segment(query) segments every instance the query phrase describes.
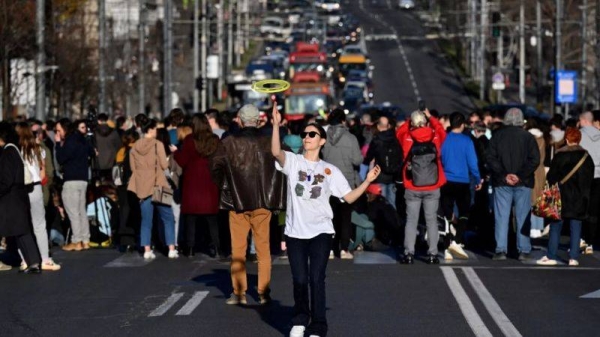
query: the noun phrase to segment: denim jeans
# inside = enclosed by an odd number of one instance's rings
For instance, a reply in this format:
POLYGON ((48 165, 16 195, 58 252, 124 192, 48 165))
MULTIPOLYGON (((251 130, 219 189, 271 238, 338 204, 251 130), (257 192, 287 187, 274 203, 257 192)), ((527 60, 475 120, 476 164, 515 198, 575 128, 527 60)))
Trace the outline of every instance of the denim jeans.
POLYGON ((154 210, 157 209, 162 221, 164 229, 166 245, 174 245, 175 241, 174 216, 171 207, 152 203, 151 196, 141 201, 140 207, 141 207, 142 218, 140 238, 140 242, 141 246, 151 246, 151 237, 152 231, 154 210))
POLYGON ((520 253, 530 253, 531 249, 531 244, 529 236, 522 234, 522 229, 530 214, 531 204, 531 189, 527 187, 522 187, 500 186, 494 188, 494 202, 495 224, 496 253, 507 252, 507 244, 511 210, 514 204, 517 226, 517 248, 520 253))
POLYGON ((531 214, 530 223, 531 221, 531 229, 542 230, 544 229, 544 218, 531 214))
POLYGON ((382 189, 382 195, 395 210, 396 208, 396 186, 395 182, 390 184, 380 184, 380 185, 382 189))
POLYGON ((328 327, 326 317, 326 301, 325 274, 329 256, 329 252, 332 242, 332 234, 322 234, 310 239, 297 239, 286 236, 286 244, 293 280, 294 302, 294 316, 292 320, 292 325, 297 325, 308 326, 305 335, 308 336, 314 334, 322 337, 326 336, 328 327), (309 300, 309 283, 310 285, 310 303, 309 300))
MULTIPOLYGON (((580 254, 580 244, 582 225, 582 220, 570 219, 572 220, 564 220, 569 221, 571 233, 570 234, 570 249, 569 253, 570 259, 577 260, 580 254)), ((563 221, 558 221, 550 224, 550 229, 547 258, 556 260, 559 244, 563 221)))

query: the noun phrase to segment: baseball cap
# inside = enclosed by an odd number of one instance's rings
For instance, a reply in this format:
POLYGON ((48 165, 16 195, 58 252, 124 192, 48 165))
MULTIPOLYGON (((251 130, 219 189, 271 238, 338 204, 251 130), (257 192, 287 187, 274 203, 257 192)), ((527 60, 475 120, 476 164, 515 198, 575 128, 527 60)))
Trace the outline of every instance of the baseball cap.
POLYGON ((370 184, 367 189, 366 192, 370 194, 377 195, 382 195, 382 189, 380 185, 378 184, 370 184))

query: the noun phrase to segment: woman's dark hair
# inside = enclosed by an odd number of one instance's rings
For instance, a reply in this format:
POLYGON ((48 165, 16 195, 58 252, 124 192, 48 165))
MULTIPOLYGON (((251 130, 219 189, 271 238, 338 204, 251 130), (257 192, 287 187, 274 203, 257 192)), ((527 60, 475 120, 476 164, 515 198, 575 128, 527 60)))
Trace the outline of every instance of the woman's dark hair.
POLYGON ((72 135, 75 130, 76 132, 77 125, 80 123, 75 123, 71 122, 71 120, 67 118, 63 118, 59 120, 58 120, 57 124, 59 124, 64 131, 65 129, 66 136, 72 135))
POLYGON ((123 134, 121 138, 123 145, 126 149, 130 146, 129 145, 133 143, 139 139, 139 134, 134 130, 128 130, 123 133, 123 134))
POLYGON ((328 123, 333 126, 338 125, 342 123, 346 120, 346 115, 344 111, 338 108, 335 108, 329 115, 327 119, 328 123))
POLYGON ((216 150, 219 142, 219 138, 213 133, 207 118, 205 114, 197 113, 192 116, 193 133, 192 136, 194 140, 196 150, 200 156, 207 157, 211 156, 216 150))
POLYGON ((145 114, 139 114, 134 117, 134 119, 135 125, 140 128, 142 128, 144 124, 148 123, 149 119, 145 114))
POLYGON ((307 127, 311 126, 316 128, 321 138, 327 140, 327 134, 323 127, 320 125, 316 123, 309 123, 304 127, 304 131, 307 127))
POLYGON ((18 147, 19 142, 19 138, 12 124, 8 122, 4 121, 0 121, 0 139, 1 139, 7 144, 13 144, 17 146, 18 147))
POLYGON ((166 155, 168 157, 171 153, 169 146, 171 145, 169 132, 165 128, 161 128, 157 130, 157 135, 156 139, 162 143, 164 147, 166 155))
POLYGON ((169 122, 169 124, 165 123, 166 127, 168 125, 176 127, 184 121, 185 115, 182 109, 178 108, 173 108, 170 112, 168 116, 169 122))
POLYGON ((150 129, 154 129, 157 127, 157 123, 156 120, 152 119, 148 119, 142 126, 141 124, 141 129, 142 133, 146 134, 150 129))
POLYGON ((121 116, 116 119, 116 128, 117 130, 121 129, 126 122, 127 121, 126 117, 122 116, 121 116))

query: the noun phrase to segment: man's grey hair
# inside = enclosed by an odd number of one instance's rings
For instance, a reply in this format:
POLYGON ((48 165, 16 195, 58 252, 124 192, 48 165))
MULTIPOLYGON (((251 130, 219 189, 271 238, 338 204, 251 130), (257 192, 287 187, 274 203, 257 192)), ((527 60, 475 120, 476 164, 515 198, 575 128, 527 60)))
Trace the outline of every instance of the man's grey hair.
POLYGON ((586 122, 593 123, 594 120, 593 113, 589 111, 585 111, 587 112, 584 112, 579 115, 579 119, 581 120, 585 120, 586 122))
POLYGON ((521 109, 517 108, 510 108, 506 113, 504 117, 504 124, 506 125, 519 126, 523 126, 525 122, 524 121, 523 113, 521 109))

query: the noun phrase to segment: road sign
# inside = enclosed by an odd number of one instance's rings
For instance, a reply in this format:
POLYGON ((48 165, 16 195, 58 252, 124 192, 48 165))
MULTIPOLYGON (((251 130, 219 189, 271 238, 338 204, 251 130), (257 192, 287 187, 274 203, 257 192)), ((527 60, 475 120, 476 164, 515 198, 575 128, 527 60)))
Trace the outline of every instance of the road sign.
POLYGON ((557 80, 555 86, 555 103, 576 103, 578 94, 577 89, 577 71, 558 71, 556 74, 557 80))
POLYGON ((505 88, 505 78, 502 72, 496 72, 492 77, 492 88, 495 90, 504 90, 505 88))

